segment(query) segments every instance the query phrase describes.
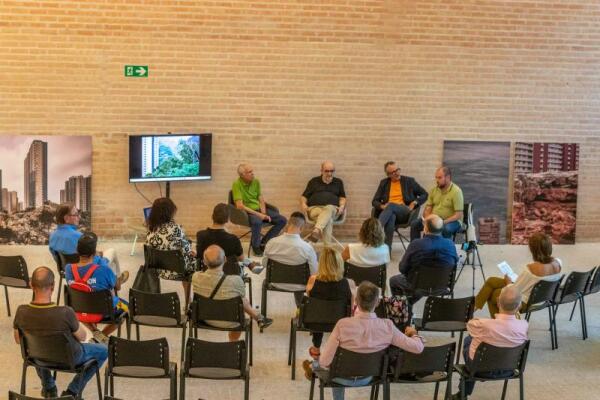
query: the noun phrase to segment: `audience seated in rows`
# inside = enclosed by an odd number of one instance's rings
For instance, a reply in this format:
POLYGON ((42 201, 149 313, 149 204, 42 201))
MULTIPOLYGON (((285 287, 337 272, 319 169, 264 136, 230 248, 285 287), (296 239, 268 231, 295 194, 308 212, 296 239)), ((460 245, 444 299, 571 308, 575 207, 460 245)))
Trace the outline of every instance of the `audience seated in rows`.
MULTIPOLYGON (((246 266, 253 272, 257 274, 261 272, 263 268, 259 265, 245 258, 244 253, 240 239, 227 231, 226 226, 229 221, 230 215, 230 209, 225 203, 219 203, 214 207, 212 215, 213 226, 197 232, 196 237, 196 254, 202 255, 209 246, 214 244, 219 246, 224 250, 226 259, 226 264, 233 266, 232 270, 236 270, 236 273, 242 273, 241 268, 239 268, 238 262, 242 262, 246 266)), ((199 258, 200 262, 203 263, 203 258, 199 258)), ((202 266, 203 271, 206 267, 202 266)), ((226 273, 231 272, 226 270, 226 273)))
MULTIPOLYGON (((423 215, 426 219, 432 213, 443 219, 443 225, 442 236, 446 238, 450 238, 461 229, 462 225, 464 204, 463 193, 459 186, 452 182, 451 171, 449 167, 444 166, 437 169, 435 173, 436 186, 430 189, 428 195, 423 215)), ((411 225, 411 241, 419 238, 424 227, 422 219, 416 219, 411 225)))
POLYGON ((248 164, 240 164, 237 170, 239 178, 232 183, 232 194, 235 205, 238 209, 247 211, 251 228, 251 246, 255 255, 262 256, 265 247, 269 240, 277 236, 284 227, 287 221, 286 218, 279 214, 275 209, 267 207, 266 202, 262 193, 260 181, 254 176, 253 167, 248 164), (263 222, 269 223, 273 225, 265 235, 261 237, 261 233, 263 222))
MULTIPOLYGON (((73 286, 74 283, 87 285, 93 291, 108 290, 112 292, 113 298, 113 304, 116 313, 124 312, 128 312, 128 303, 124 300, 119 298, 116 293, 121 287, 122 282, 118 279, 113 271, 109 267, 105 259, 96 257, 97 237, 93 232, 86 232, 78 239, 77 249, 80 259, 77 264, 67 264, 65 267, 65 280, 69 286, 73 286), (100 263, 95 262, 99 259, 100 263)), ((119 327, 115 324, 107 324, 101 332, 94 323, 86 322, 81 321, 92 332, 94 340, 108 345, 108 336, 119 327)))
MULTIPOLYGON (((517 319, 516 315, 521 304, 522 297, 519 288, 515 285, 508 285, 502 289, 498 297, 498 311, 495 315, 495 318, 487 319, 480 319, 474 318, 467 323, 467 330, 469 334, 464 340, 463 353, 467 370, 474 357, 478 346, 482 343, 486 343, 498 347, 502 347, 509 348, 518 346, 524 343, 528 338, 528 321, 517 319)), ((513 375, 513 371, 493 371, 493 372, 477 375, 483 378, 499 378, 513 375)), ((467 396, 471 395, 474 389, 475 381, 467 380, 465 383, 465 391, 467 396)), ((461 400, 460 393, 455 393, 452 398, 454 400, 461 400)))
MULTIPOLYGON (((527 304, 532 288, 541 280, 552 282, 558 281, 561 277, 562 263, 560 259, 552 257, 552 242, 551 238, 543 233, 539 232, 531 235, 528 242, 529 248, 534 262, 528 264, 523 271, 514 282, 514 286, 520 289, 522 295, 523 307, 527 304)), ((503 288, 512 283, 511 279, 506 274, 503 278, 495 277, 488 278, 480 290, 475 299, 475 309, 482 309, 486 303, 492 318, 499 312, 498 303, 498 298, 503 288)))
POLYGON ((359 237, 360 243, 352 243, 347 245, 342 252, 343 259, 356 266, 363 267, 372 267, 384 265, 390 262, 390 254, 389 249, 384 242, 384 233, 383 228, 379 220, 375 218, 368 218, 363 223, 359 232, 359 237))
MULTIPOLYGON (((392 345, 411 353, 421 353, 424 348, 423 342, 413 327, 407 327, 404 333, 400 332, 395 326, 391 320, 378 318, 374 312, 380 300, 380 289, 372 283, 364 281, 360 284, 357 290, 356 299, 357 309, 352 317, 342 319, 338 321, 321 352, 319 361, 313 361, 312 368, 329 368, 338 347, 358 353, 368 353, 380 351, 392 345)), ((361 386, 370 382, 373 377, 360 377, 352 380, 348 379, 336 378, 334 382, 348 386, 361 386)), ((344 388, 336 387, 332 389, 334 400, 344 400, 344 388)), ((305 373, 308 378, 312 373, 311 365, 304 362, 305 373)))
MULTIPOLYGON (((240 296, 243 300, 244 311, 253 319, 257 321, 259 327, 265 328, 271 325, 273 321, 259 314, 252 306, 246 297, 244 282, 239 275, 226 275, 223 270, 225 259, 225 253, 218 245, 210 245, 203 254, 204 264, 208 269, 203 272, 195 272, 192 277, 193 293, 208 298, 221 280, 222 282, 212 299, 219 300, 225 300, 240 296)), ((206 323, 215 327, 228 328, 235 327, 238 325, 234 322, 214 321, 203 321, 206 323)), ((229 332, 229 341, 235 341, 239 339, 241 332, 229 332)))
MULTIPOLYGON (((31 303, 19 306, 16 313, 13 326, 14 330, 14 339, 19 345, 21 338, 18 330, 35 335, 51 335, 63 333, 68 335, 73 339, 71 343, 75 364, 78 366, 90 360, 95 359, 99 369, 108 357, 107 345, 98 343, 82 343, 86 338, 85 328, 79 323, 73 310, 69 307, 56 305, 51 301, 55 283, 54 274, 49 268, 43 266, 35 269, 31 279, 31 287, 33 291, 33 299, 31 303)), ((41 397, 46 398, 52 398, 57 397, 57 389, 55 380, 50 369, 36 368, 36 372, 40 378, 42 385, 41 397)), ((75 397, 83 391, 84 387, 95 374, 97 369, 91 368, 84 374, 76 374, 62 395, 75 397)))
POLYGON ((192 274, 196 271, 196 253, 192 250, 190 241, 186 236, 181 226, 173 220, 178 209, 170 198, 158 198, 153 203, 147 223, 148 227, 146 242, 147 245, 158 250, 182 250, 185 261, 185 271, 182 273, 166 270, 159 270, 159 275, 162 279, 178 281, 181 281, 184 289, 185 301, 185 308, 189 304, 190 294, 190 282, 192 274))
MULTIPOLYGON (((56 252, 64 254, 76 254, 78 241, 82 234, 78 229, 80 218, 80 212, 75 206, 69 203, 65 203, 60 205, 57 209, 55 217, 57 228, 49 236, 49 247, 51 252, 56 252)), ((117 276, 121 276, 119 261, 115 250, 111 248, 99 252, 99 254, 94 261, 96 264, 107 263, 117 276), (104 261, 99 260, 104 257, 104 261)), ((128 279, 129 273, 125 271, 121 280, 124 282, 128 279)))
MULTIPOLYGON (((324 300, 347 300, 350 307, 354 304, 354 294, 356 290, 355 282, 350 279, 344 278, 344 267, 339 252, 330 247, 324 247, 320 256, 317 274, 311 276, 307 282, 306 293, 307 296, 324 300)), ((309 353, 313 359, 318 359, 320 354, 320 349, 323 337, 323 333, 317 332, 312 332, 312 341, 313 345, 309 348, 309 353)))
MULTIPOLYGON (((390 278, 390 288, 393 295, 409 295, 412 288, 411 278, 414 270, 422 266, 445 268, 455 266, 458 260, 455 244, 450 240, 442 237, 443 226, 443 222, 441 218, 434 213, 425 218, 425 234, 423 238, 414 240, 410 243, 399 264, 400 274, 394 276, 390 278)), ((418 296, 411 299, 413 303, 419 300, 418 296)))
MULTIPOLYGON (((300 234, 306 222, 305 217, 301 212, 293 212, 290 217, 284 233, 278 237, 271 239, 265 248, 262 264, 266 266, 269 260, 271 260, 288 265, 302 265, 308 263, 311 275, 317 274, 317 255, 313 247, 301 238, 300 234)), ((294 293, 295 302, 298 308, 303 297, 303 293, 294 293)))
POLYGON ((401 175, 401 170, 394 161, 389 161, 385 163, 384 168, 387 177, 381 181, 375 194, 372 201, 372 205, 375 211, 375 217, 378 217, 385 231, 385 242, 388 246, 391 253, 393 238, 396 225, 408 223, 412 212, 424 203, 428 197, 427 191, 416 182, 414 178, 407 176, 401 175))
POLYGON ((346 208, 346 196, 342 179, 334 177, 335 169, 334 164, 330 161, 326 161, 321 164, 321 175, 310 179, 301 197, 301 202, 302 210, 307 216, 308 220, 315 222, 315 226, 309 238, 310 240, 315 242, 322 238, 325 245, 331 244, 332 238, 333 222, 344 215, 346 208))

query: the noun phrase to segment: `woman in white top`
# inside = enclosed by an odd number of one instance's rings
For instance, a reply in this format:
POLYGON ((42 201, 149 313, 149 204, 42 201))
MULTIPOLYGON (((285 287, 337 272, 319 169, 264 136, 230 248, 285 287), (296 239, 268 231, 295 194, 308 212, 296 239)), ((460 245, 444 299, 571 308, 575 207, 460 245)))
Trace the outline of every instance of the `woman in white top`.
POLYGON ((343 260, 360 267, 372 267, 387 264, 390 260, 389 247, 384 243, 385 237, 385 233, 381 224, 377 218, 367 218, 362 225, 359 234, 360 243, 355 243, 347 245, 344 249, 342 255, 343 260))
MULTIPOLYGON (((536 233, 529 237, 529 248, 534 262, 527 265, 525 269, 518 277, 514 284, 521 290, 522 296, 522 307, 527 303, 532 289, 540 280, 549 281, 555 281, 559 280, 561 276, 562 262, 557 258, 552 257, 552 245, 551 238, 542 233, 536 233)), ((479 292, 475 299, 475 309, 482 309, 486 302, 492 318, 499 312, 497 301, 499 295, 502 288, 512 283, 509 277, 505 275, 504 278, 494 277, 488 278, 479 292)))

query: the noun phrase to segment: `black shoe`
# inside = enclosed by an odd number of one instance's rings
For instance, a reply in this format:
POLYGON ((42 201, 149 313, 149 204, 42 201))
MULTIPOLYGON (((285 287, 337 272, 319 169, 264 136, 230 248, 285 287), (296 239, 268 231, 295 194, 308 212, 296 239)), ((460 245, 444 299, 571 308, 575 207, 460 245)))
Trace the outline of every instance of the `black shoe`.
MULTIPOLYGON (((453 394, 451 398, 451 400, 461 400, 461 394, 462 393, 458 392, 454 394, 453 394)), ((469 398, 466 395, 465 394, 465 399, 469 398)))
POLYGON ((259 257, 263 256, 263 249, 259 247, 253 247, 252 249, 255 256, 259 257))
MULTIPOLYGON (((77 394, 74 393, 67 389, 61 393, 61 397, 66 396, 72 396, 73 398, 77 398, 77 394)), ((82 398, 81 400, 83 400, 82 398)))
POLYGON ((53 398, 57 397, 57 388, 55 385, 53 388, 47 389, 42 388, 41 395, 41 397, 46 398, 53 398))
POLYGON ((273 324, 273 319, 264 317, 263 315, 260 315, 257 320, 258 327, 262 330, 268 327, 273 324))

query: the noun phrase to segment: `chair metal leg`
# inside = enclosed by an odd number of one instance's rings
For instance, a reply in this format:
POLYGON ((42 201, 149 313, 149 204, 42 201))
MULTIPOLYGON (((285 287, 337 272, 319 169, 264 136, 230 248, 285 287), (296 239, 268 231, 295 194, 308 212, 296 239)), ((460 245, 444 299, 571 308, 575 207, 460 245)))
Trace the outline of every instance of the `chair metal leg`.
POLYGON ((292 317, 290 324, 289 346, 288 349, 288 366, 292 365, 291 364, 292 353, 291 352, 293 341, 293 319, 292 317))
POLYGON ((557 313, 558 305, 553 309, 553 314, 552 316, 553 320, 554 338, 554 349, 557 349, 558 347, 557 328, 556 317, 557 313))
POLYGON ((461 400, 466 400, 466 386, 465 388, 466 379, 465 377, 461 377, 460 383, 459 388, 460 386, 460 396, 461 400))
POLYGON ((508 380, 505 380, 504 382, 503 389, 502 393, 501 400, 505 400, 506 393, 507 389, 508 380))
POLYGON ((309 400, 313 400, 314 396, 315 377, 314 373, 311 378, 311 383, 310 387, 309 400))
POLYGON ((320 396, 320 400, 324 400, 324 388, 322 382, 320 382, 319 386, 320 396))
POLYGON ((177 400, 177 365, 175 364, 173 368, 170 372, 170 400, 177 400))
POLYGON ((184 370, 183 366, 182 366, 180 374, 180 381, 179 396, 179 400, 185 400, 185 377, 184 370))
MULTIPOLYGON (((261 304, 261 314, 265 317, 267 317, 267 290, 266 281, 263 281, 262 289, 261 304)), ((262 334, 263 330, 261 327, 260 331, 262 334)))
POLYGON ((550 332, 551 338, 551 347, 553 351, 555 349, 554 344, 554 337, 553 318, 553 308, 554 307, 550 306, 548 308, 550 332))
POLYGON ((110 396, 114 396, 114 376, 111 375, 109 378, 109 392, 110 396))
POLYGON ((249 301, 252 306, 253 304, 253 295, 252 284, 252 280, 251 277, 248 281, 249 297, 249 301))
POLYGON ((20 394, 25 395, 26 389, 26 379, 27 365, 25 361, 23 364, 22 370, 21 383, 20 394))
POLYGON ((452 395, 452 372, 450 369, 450 372, 448 374, 448 378, 446 384, 446 388, 444 398, 444 400, 450 400, 452 395))
POLYGON ((252 366, 253 364, 253 324, 251 319, 249 326, 247 329, 248 333, 249 332, 248 336, 249 350, 249 365, 252 366))
POLYGON ((108 394, 110 393, 109 390, 109 369, 107 366, 105 369, 104 392, 108 394))
POLYGON ((435 386, 434 395, 434 400, 437 400, 438 399, 439 383, 440 382, 436 382, 435 386))
POLYGON ((570 314, 569 321, 573 321, 572 320, 576 306, 578 302, 578 301, 577 299, 574 303, 572 310, 570 314))
POLYGON ((525 395, 524 392, 524 379, 522 371, 519 377, 520 393, 520 400, 524 400, 525 395))
POLYGON ((244 382, 244 400, 249 400, 249 376, 246 376, 244 382))
POLYGON ((181 365, 183 365, 184 359, 185 347, 186 329, 185 323, 184 326, 182 328, 182 332, 181 351, 181 365))
POLYGON ((59 270, 59 281, 57 293, 57 299, 56 304, 57 306, 60 305, 60 301, 62 289, 62 285, 63 277, 59 270))
POLYGON ((4 286, 5 295, 6 301, 7 311, 9 318, 11 315, 10 305, 8 291, 7 286, 4 286))
POLYGON ((458 349, 456 353, 457 355, 456 360, 456 364, 459 364, 461 353, 462 346, 463 342, 463 336, 464 332, 462 331, 461 330, 459 337, 458 345, 458 349))
POLYGON ((293 332, 292 339, 292 343, 290 351, 291 351, 291 380, 295 380, 296 361, 297 333, 297 332, 292 325, 293 332))
POLYGON ((587 323, 586 318, 585 305, 583 297, 581 297, 579 301, 580 309, 580 315, 582 327, 582 334, 583 340, 587 340, 587 323))
POLYGON ((96 379, 98 392, 98 399, 101 400, 103 399, 102 393, 102 389, 100 375, 99 369, 97 369, 95 375, 96 375, 96 379))

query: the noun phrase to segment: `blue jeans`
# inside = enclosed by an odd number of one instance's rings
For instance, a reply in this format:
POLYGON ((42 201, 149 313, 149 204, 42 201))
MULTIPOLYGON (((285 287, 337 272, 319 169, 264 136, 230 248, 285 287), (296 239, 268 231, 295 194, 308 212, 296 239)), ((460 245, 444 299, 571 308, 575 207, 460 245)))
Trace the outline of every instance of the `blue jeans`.
MULTIPOLYGON (((461 223, 458 221, 453 221, 449 223, 443 225, 442 236, 446 238, 452 239, 453 235, 458 232, 461 228, 461 223)), ((423 230, 423 222, 421 218, 416 218, 411 225, 411 241, 417 239, 421 238, 421 233, 423 230)))
MULTIPOLYGON (((350 379, 340 378, 333 378, 332 382, 346 386, 351 387, 357 387, 364 386, 368 384, 372 381, 372 377, 365 377, 361 378, 350 379)), ((333 400, 344 400, 345 388, 339 387, 333 387, 332 390, 333 400)), ((312 364, 313 371, 317 369, 324 369, 319 366, 319 362, 315 360, 312 364)))
MULTIPOLYGON (((96 370, 100 369, 104 362, 106 361, 108 354, 107 346, 103 344, 91 343, 82 343, 82 350, 79 357, 75 361, 75 365, 78 366, 90 360, 95 359, 97 362, 97 368, 91 368, 82 374, 76 374, 67 389, 72 393, 77 394, 82 392, 87 382, 95 375, 96 370)), ((43 389, 48 390, 54 388, 56 384, 50 369, 36 367, 36 371, 41 380, 43 389)))
MULTIPOLYGON (((497 378, 508 377, 512 375, 514 371, 508 370, 499 370, 475 375, 482 378, 497 378)), ((465 336, 463 343, 463 355, 467 369, 469 368, 472 363, 472 361, 469 356, 469 351, 472 340, 472 336, 465 336)), ((475 381, 466 379, 465 384, 465 395, 470 396, 474 389, 475 381)), ((461 377, 461 384, 463 379, 461 377)))
POLYGON ((396 223, 401 224, 407 222, 410 216, 411 211, 406 205, 402 205, 393 203, 388 203, 385 209, 380 213, 378 218, 382 225, 384 229, 385 233, 385 242, 391 250, 396 223))
POLYGON ((248 213, 251 230, 251 245, 254 250, 260 248, 262 242, 263 246, 272 238, 277 236, 285 226, 288 220, 273 209, 267 208, 266 213, 271 219, 271 224, 273 225, 265 235, 265 236, 261 238, 261 231, 264 221, 254 214, 248 213))

